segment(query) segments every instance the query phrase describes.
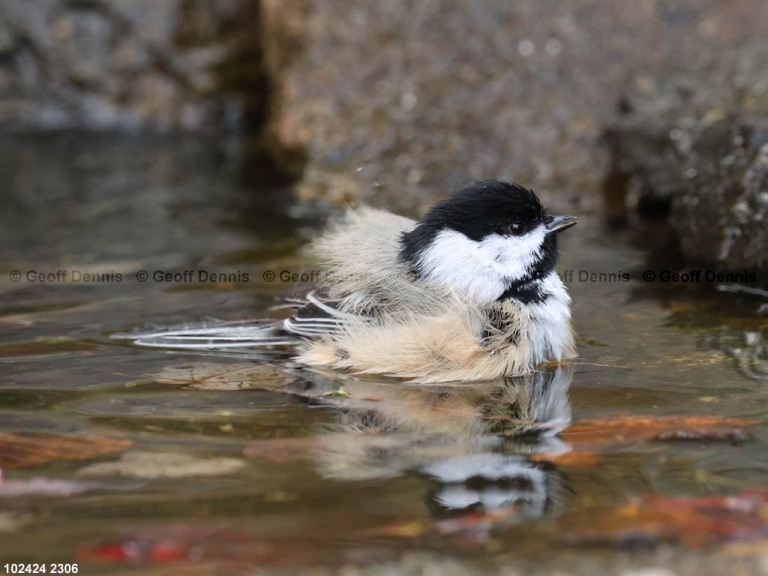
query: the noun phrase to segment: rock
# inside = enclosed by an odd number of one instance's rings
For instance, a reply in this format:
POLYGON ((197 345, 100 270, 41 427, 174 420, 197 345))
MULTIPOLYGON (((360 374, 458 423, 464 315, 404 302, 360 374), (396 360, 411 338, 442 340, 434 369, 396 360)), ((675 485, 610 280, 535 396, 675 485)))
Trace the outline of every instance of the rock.
POLYGON ((502 3, 449 0, 363 0, 353 3, 336 0, 35 0, 0 0, 0 130, 59 129, 249 132, 270 149, 283 166, 304 175, 296 190, 302 200, 364 201, 404 212, 416 212, 470 180, 489 177, 516 180, 535 187, 545 202, 560 210, 575 202, 589 209, 606 160, 597 145, 603 126, 612 122, 616 94, 633 85, 649 91, 656 79, 646 71, 663 67, 667 78, 690 65, 691 55, 703 50, 717 54, 765 32, 768 15, 761 0, 739 0, 725 4, 710 0, 648 1, 631 10, 618 3, 582 0, 565 3, 520 2, 502 3))
POLYGON ((363 201, 413 213, 472 179, 493 177, 518 180, 535 187, 549 204, 574 200, 590 206, 606 160, 596 145, 603 127, 613 120, 616 95, 629 83, 628 73, 668 66, 675 73, 688 65, 691 55, 706 47, 716 52, 763 32, 768 22, 762 3, 748 0, 723 5, 703 0, 684 0, 673 4, 651 0, 629 10, 622 5, 586 0, 563 3, 522 2, 504 3, 433 0, 405 3, 395 0, 363 0, 355 3, 329 0, 312 4, 303 38, 304 49, 281 75, 282 97, 271 123, 276 140, 305 148, 310 161, 298 189, 301 199, 325 198, 340 202, 363 201))
POLYGON ((671 222, 679 237, 682 252, 690 261, 712 264, 722 269, 737 271, 745 270, 760 273, 768 272, 768 117, 758 119, 741 117, 733 120, 724 120, 704 128, 692 144, 691 153, 695 156, 687 163, 688 167, 683 174, 687 184, 681 193, 674 197, 672 204, 671 222))
POLYGON ((0 9, 0 131, 57 130, 64 129, 180 131, 262 130, 269 96, 269 83, 263 63, 261 0, 212 0, 208 2, 183 0, 42 0, 31 3, 26 0, 1 0, 0 9))
POLYGON ((768 270, 768 132, 768 48, 756 42, 716 53, 709 49, 690 59, 697 64, 681 75, 660 71, 648 90, 634 90, 629 97, 623 97, 628 109, 605 133, 605 140, 612 154, 611 169, 606 179, 605 193, 614 221, 623 217, 620 207, 631 210, 631 190, 637 191, 634 207, 642 214, 654 213, 667 217, 676 235, 683 258, 691 265, 705 265, 722 270, 753 273, 762 278, 768 270), (622 185, 617 185, 619 174, 627 174, 622 185))

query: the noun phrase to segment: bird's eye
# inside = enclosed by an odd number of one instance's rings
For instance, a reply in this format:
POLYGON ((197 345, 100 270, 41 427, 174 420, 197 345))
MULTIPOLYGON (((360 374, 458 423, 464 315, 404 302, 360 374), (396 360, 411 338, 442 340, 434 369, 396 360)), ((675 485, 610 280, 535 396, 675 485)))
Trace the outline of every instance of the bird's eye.
POLYGON ((517 236, 522 235, 525 231, 525 227, 523 223, 519 221, 514 221, 509 225, 508 229, 511 234, 517 236))

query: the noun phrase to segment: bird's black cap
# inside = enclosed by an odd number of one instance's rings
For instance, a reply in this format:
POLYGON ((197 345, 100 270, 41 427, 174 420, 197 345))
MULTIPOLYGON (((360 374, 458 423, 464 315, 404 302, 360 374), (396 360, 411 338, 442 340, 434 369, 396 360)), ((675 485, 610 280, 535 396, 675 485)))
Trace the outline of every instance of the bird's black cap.
MULTIPOLYGON (((420 275, 419 257, 429 246, 439 232, 445 229, 455 230, 478 242, 492 234, 506 235, 511 234, 510 226, 515 222, 517 235, 554 220, 546 211, 533 190, 517 184, 493 180, 484 180, 472 184, 453 193, 451 197, 438 203, 429 210, 414 229, 402 235, 400 257, 415 275, 420 275)), ((555 268, 557 257, 557 238, 555 233, 548 233, 543 241, 540 257, 530 271, 530 280, 545 276, 555 268)))
POLYGON ((545 216, 545 211, 534 191, 519 185, 493 180, 486 180, 474 183, 453 193, 451 197, 435 205, 422 219, 419 227, 436 229, 449 228, 459 231, 471 239, 478 241, 490 234, 497 233, 503 234, 506 226, 512 221, 518 220, 526 223, 541 222, 545 216))
POLYGON ((407 262, 413 262, 423 250, 427 248, 437 233, 447 228, 460 232, 472 240, 479 241, 493 233, 506 234, 510 223, 517 221, 529 229, 541 223, 546 217, 546 212, 535 193, 531 190, 520 185, 493 180, 484 180, 472 184, 453 193, 451 197, 438 203, 428 211, 413 230, 404 234, 402 240, 401 258, 407 262))

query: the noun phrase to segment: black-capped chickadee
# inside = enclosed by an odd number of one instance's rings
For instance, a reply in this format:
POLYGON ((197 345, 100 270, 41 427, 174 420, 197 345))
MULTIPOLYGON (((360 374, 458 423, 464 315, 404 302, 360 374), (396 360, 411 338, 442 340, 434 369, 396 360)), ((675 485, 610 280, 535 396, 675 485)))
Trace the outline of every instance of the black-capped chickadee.
POLYGON ((557 261, 557 234, 577 223, 573 216, 549 216, 532 189, 499 181, 481 181, 455 192, 451 197, 433 206, 419 222, 381 210, 365 207, 351 210, 310 246, 321 268, 323 283, 303 298, 287 302, 295 313, 286 320, 228 324, 127 335, 139 345, 198 350, 233 350, 296 347, 298 361, 306 365, 346 369, 361 373, 392 376, 422 382, 482 380, 525 374, 538 364, 575 356, 569 296, 555 269, 557 261))

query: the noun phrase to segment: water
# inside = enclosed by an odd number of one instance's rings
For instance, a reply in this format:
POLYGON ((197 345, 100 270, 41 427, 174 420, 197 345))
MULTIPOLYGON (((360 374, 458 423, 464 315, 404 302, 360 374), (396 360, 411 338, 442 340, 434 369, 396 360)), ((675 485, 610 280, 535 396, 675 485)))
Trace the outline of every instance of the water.
MULTIPOLYGON (((571 367, 547 370, 532 378, 459 386, 408 387, 398 383, 286 368, 284 363, 139 349, 109 339, 109 334, 138 326, 265 316, 277 296, 297 286, 279 275, 312 267, 297 252, 327 214, 294 205, 287 183, 276 180, 268 165, 239 144, 156 140, 84 140, 74 136, 43 140, 31 138, 0 143, 0 294, 0 460, 5 480, 75 480, 83 491, 69 496, 32 494, 0 498, 0 561, 80 562, 82 573, 118 572, 130 557, 147 561, 163 541, 190 553, 201 573, 216 573, 229 557, 242 566, 302 566, 397 562, 406 551, 438 552, 470 566, 498 562, 541 562, 562 548, 562 536, 590 527, 595 514, 640 495, 714 495, 767 484, 768 462, 764 423, 752 428, 755 440, 736 446, 723 442, 682 443, 634 442, 610 450, 588 465, 557 464, 557 457, 571 449, 561 433, 568 423, 617 415, 712 415, 762 419, 765 412, 765 319, 754 315, 755 303, 688 287, 641 281, 649 256, 625 233, 606 233, 597 214, 582 214, 580 225, 563 236, 562 271, 569 271, 580 357, 571 367), (468 528, 467 509, 499 511, 493 522, 468 528), (86 448, 66 449, 58 446, 60 433, 93 440, 86 448), (236 281, 198 282, 199 270, 230 275, 236 281), (105 275, 107 282, 72 282, 74 272, 105 275), (603 281, 581 281, 585 272, 616 273, 603 281), (45 448, 54 453, 31 467, 30 456, 45 448), (183 274, 177 281, 156 281, 154 272, 183 274), (118 544, 120 562, 109 564, 110 542, 118 544), (28 453, 8 443, 26 437, 28 453), (111 450, 92 439, 125 443, 111 450), (52 274, 53 282, 32 281, 41 274, 52 274), (11 271, 22 272, 21 281, 12 282, 11 271)), ((568 553, 577 567, 609 552, 575 547, 568 553)), ((163 565, 138 563, 136 570, 164 570, 163 565)))

